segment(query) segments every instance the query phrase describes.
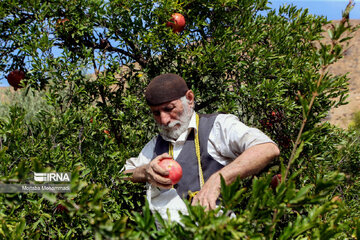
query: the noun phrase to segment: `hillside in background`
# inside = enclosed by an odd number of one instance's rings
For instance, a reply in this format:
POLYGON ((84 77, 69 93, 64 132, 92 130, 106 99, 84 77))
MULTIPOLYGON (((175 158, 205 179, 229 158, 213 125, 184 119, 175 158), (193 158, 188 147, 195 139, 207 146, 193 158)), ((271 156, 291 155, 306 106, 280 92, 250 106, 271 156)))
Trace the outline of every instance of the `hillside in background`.
MULTIPOLYGON (((329 70, 332 73, 336 75, 342 75, 348 73, 349 81, 349 91, 348 104, 335 108, 331 110, 329 116, 325 119, 335 125, 343 128, 347 128, 352 119, 354 114, 360 110, 360 47, 360 29, 355 34, 353 38, 350 40, 345 52, 344 57, 330 67, 329 70)), ((360 20, 351 20, 351 25, 356 25, 360 24, 360 20)), ((334 25, 340 21, 333 21, 334 25)), ((325 27, 328 28, 329 26, 325 27)))
MULTIPOLYGON (((360 45, 360 30, 358 30, 350 41, 347 47, 343 58, 331 66, 329 69, 332 74, 338 75, 342 75, 348 73, 349 81, 349 91, 348 104, 331 110, 328 116, 325 120, 339 127, 343 128, 347 128, 352 119, 354 114, 360 110, 360 45)), ((5 92, 9 90, 9 87, 0 87, 0 102, 6 102, 7 98, 5 92)), ((351 20, 351 25, 356 25, 360 24, 360 20, 351 20)), ((337 21, 333 21, 333 24, 339 23, 338 19, 337 21)), ((10 91, 13 93, 17 93, 11 88, 10 91)), ((326 34, 324 41, 328 41, 326 34)), ((325 29, 329 28, 329 26, 325 26, 325 29)))

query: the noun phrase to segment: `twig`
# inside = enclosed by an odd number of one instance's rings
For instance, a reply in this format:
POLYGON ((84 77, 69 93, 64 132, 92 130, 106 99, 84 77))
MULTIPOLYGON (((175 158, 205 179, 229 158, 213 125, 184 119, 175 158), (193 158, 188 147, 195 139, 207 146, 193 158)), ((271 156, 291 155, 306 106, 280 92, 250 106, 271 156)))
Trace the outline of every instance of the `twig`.
MULTIPOLYGON (((302 134, 307 122, 310 113, 316 97, 318 96, 318 92, 317 90, 319 87, 324 77, 329 64, 323 66, 321 70, 321 74, 317 82, 316 86, 316 90, 312 93, 312 97, 309 104, 308 112, 306 113, 301 126, 298 134, 293 148, 290 157, 286 170, 285 175, 282 179, 281 181, 284 183, 288 175, 298 147, 301 142, 301 138, 302 134)), ((334 48, 334 45, 332 45, 330 53, 331 52, 332 52, 334 48)))

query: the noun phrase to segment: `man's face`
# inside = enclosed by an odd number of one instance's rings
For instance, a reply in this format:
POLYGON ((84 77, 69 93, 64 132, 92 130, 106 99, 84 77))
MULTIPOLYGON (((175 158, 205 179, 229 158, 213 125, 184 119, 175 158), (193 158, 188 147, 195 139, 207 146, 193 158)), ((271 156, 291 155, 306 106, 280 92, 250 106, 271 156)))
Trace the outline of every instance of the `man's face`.
POLYGON ((156 106, 149 106, 152 112, 155 120, 159 129, 161 135, 165 136, 174 140, 176 140, 187 128, 189 124, 193 111, 190 105, 186 99, 182 100, 178 99, 173 101, 156 106))

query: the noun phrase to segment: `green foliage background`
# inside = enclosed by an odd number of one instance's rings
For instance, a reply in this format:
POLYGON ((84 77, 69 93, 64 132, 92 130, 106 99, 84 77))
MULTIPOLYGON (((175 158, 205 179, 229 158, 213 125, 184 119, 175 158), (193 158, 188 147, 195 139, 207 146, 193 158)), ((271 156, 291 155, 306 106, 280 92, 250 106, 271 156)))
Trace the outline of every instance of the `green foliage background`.
POLYGON ((351 34, 358 27, 349 25, 348 19, 352 4, 344 7, 343 21, 328 31, 332 41, 328 44, 320 44, 326 18, 310 15, 307 11, 291 6, 281 7, 279 12, 271 11, 264 0, 173 1, 123 0, 108 1, 96 0, 44 1, 31 0, 27 1, 7 0, 0 3, 0 75, 5 76, 15 68, 26 71, 26 85, 9 103, 0 105, 0 182, 5 183, 31 183, 30 172, 72 172, 72 194, 0 194, 0 237, 12 239, 74 238, 165 239, 329 239, 359 238, 359 203, 359 130, 344 131, 321 121, 333 107, 345 104, 348 90, 347 76, 335 76, 327 73, 327 67, 340 58, 351 34), (144 144, 156 134, 155 126, 144 100, 143 91, 148 82, 156 75, 168 72, 177 73, 184 78, 195 93, 198 112, 223 112, 235 114, 244 123, 261 129, 279 144, 282 156, 255 178, 243 180, 222 188, 222 213, 218 210, 206 212, 200 207, 189 207, 189 215, 183 217, 182 224, 165 222, 157 215, 151 214, 143 198, 144 187, 126 181, 121 173, 126 159, 137 156, 144 144), (183 32, 175 34, 165 25, 173 12, 180 12, 185 16, 187 24, 183 32), (280 172, 284 180, 275 190, 269 187, 271 176, 280 172), (237 215, 231 219, 228 213, 230 209, 237 215), (161 230, 156 228, 155 218, 162 226, 161 230), (267 9, 267 14, 257 14, 267 9))

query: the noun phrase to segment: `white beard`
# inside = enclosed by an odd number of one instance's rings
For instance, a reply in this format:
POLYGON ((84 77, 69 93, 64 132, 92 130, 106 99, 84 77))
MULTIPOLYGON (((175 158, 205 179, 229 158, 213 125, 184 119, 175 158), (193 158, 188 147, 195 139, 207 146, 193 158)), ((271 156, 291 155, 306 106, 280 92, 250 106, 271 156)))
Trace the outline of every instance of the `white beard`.
POLYGON ((182 114, 180 115, 179 120, 175 120, 166 126, 157 123, 158 128, 161 136, 168 138, 168 139, 177 140, 180 135, 187 130, 194 110, 186 103, 184 104, 183 102, 184 109, 182 114))

